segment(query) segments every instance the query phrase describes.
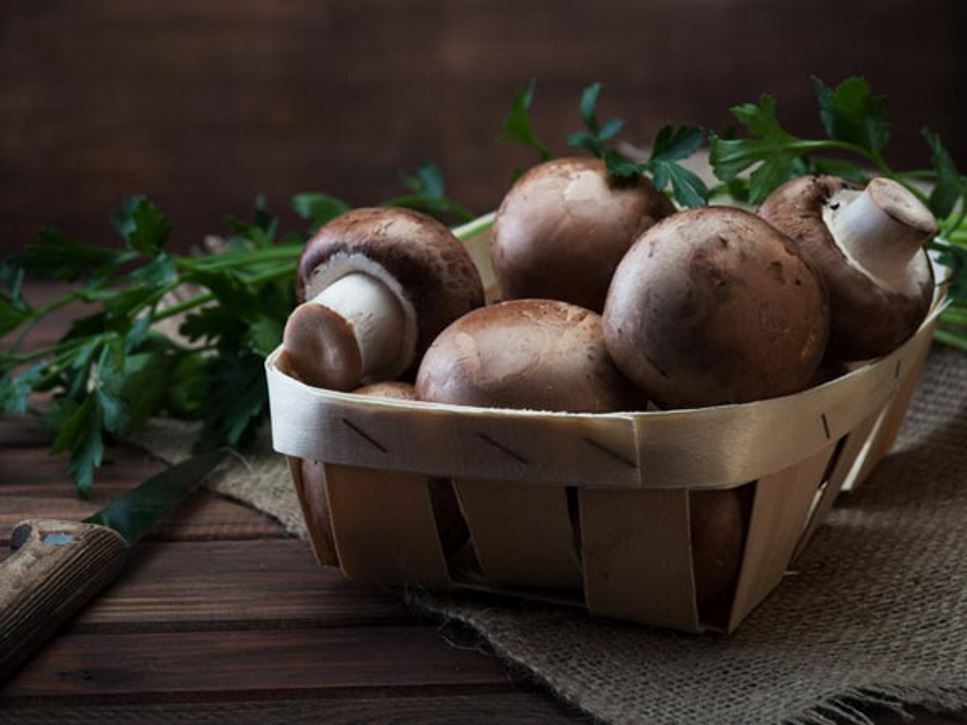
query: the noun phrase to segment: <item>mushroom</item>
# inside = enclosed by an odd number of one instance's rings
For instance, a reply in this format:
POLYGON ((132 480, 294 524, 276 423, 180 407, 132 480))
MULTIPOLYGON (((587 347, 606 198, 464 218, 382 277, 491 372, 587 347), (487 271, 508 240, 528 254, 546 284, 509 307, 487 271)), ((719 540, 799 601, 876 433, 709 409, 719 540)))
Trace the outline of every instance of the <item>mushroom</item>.
POLYGON ((643 398, 616 370, 607 353, 601 334, 601 317, 593 312, 562 301, 532 299, 503 302, 475 310, 454 322, 437 338, 426 352, 417 374, 416 387, 419 398, 426 401, 487 407, 592 413, 634 409, 643 405, 643 398))
POLYGON ((700 617, 703 622, 713 622, 724 627, 730 608, 741 567, 747 516, 746 512, 749 502, 746 487, 717 490, 694 490, 689 493, 690 527, 696 597, 700 617))
POLYGON ((682 408, 744 402, 791 393, 805 388, 821 361, 829 330, 829 306, 822 280, 787 237, 751 213, 729 207, 710 207, 681 212, 653 226, 636 241, 617 269, 609 291, 604 314, 604 339, 616 366, 662 408, 682 408))
POLYGON ((280 365, 287 372, 313 386, 348 391, 362 383, 390 379, 407 372, 438 333, 454 319, 484 303, 482 284, 468 252, 443 224, 418 212, 397 208, 362 208, 345 213, 320 228, 305 246, 297 268, 296 293, 302 304, 292 312, 285 327, 280 365))
POLYGON ((382 381, 361 387, 353 391, 353 394, 365 396, 378 397, 395 400, 412 401, 418 400, 415 388, 412 384, 398 381, 382 381))
POLYGON ((775 190, 758 210, 761 217, 794 240, 804 256, 823 275, 829 292, 832 323, 828 352, 832 360, 851 361, 883 356, 899 346, 915 332, 928 312, 933 296, 934 281, 931 265, 922 245, 938 231, 933 214, 906 187, 886 178, 874 178, 864 189, 833 176, 807 176, 792 180, 775 190))
POLYGON ((602 160, 587 158, 561 158, 538 165, 520 178, 506 195, 496 215, 491 238, 491 256, 505 299, 544 298, 566 301, 600 313, 603 308, 610 279, 621 258, 638 235, 657 221, 676 212, 673 203, 642 175, 632 184, 616 184, 609 176, 602 160))

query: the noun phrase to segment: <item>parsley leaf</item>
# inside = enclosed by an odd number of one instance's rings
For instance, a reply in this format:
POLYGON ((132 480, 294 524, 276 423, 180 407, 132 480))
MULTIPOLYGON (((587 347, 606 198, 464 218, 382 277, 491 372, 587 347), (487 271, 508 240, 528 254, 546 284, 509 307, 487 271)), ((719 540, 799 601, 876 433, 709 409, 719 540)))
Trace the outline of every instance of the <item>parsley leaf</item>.
POLYGON ((887 117, 885 96, 873 94, 867 81, 861 77, 852 77, 845 80, 834 89, 827 86, 819 78, 812 76, 811 82, 819 104, 821 121, 829 138, 854 144, 878 155, 890 139, 890 127, 887 117))
POLYGON ((53 278, 65 281, 75 281, 85 277, 89 277, 106 268, 112 269, 132 259, 132 255, 127 255, 114 250, 82 243, 53 228, 44 228, 37 235, 37 241, 25 247, 15 261, 30 275, 41 278, 53 278))
POLYGON ((170 224, 164 215, 142 195, 137 194, 126 199, 112 217, 111 221, 116 230, 133 250, 153 256, 158 253, 166 242, 171 230, 170 224))
POLYGON ((750 134, 749 138, 726 138, 712 135, 711 141, 710 160, 717 178, 729 183, 742 172, 759 163, 751 175, 749 185, 749 202, 758 204, 773 190, 793 175, 798 155, 793 146, 799 139, 785 131, 780 125, 775 113, 775 100, 770 94, 763 94, 757 103, 745 103, 732 108, 731 113, 750 134))
POLYGON ((49 420, 59 432, 50 451, 56 453, 69 452, 71 456, 67 472, 75 479, 80 496, 88 499, 93 482, 94 469, 101 464, 104 447, 102 433, 103 414, 98 397, 94 394, 88 394, 80 405, 69 399, 64 399, 52 410, 49 420))
POLYGON ((326 223, 351 209, 349 204, 339 199, 329 195, 317 192, 305 192, 292 196, 291 205, 296 214, 310 222, 309 234, 313 233, 326 223))
POLYGON ((181 357, 171 371, 165 393, 165 407, 173 416, 181 418, 197 418, 204 408, 207 391, 213 382, 214 358, 201 352, 191 352, 181 357))
POLYGON ((251 440, 259 423, 267 409, 267 386, 263 366, 263 358, 255 353, 241 355, 219 356, 216 361, 204 417, 203 428, 195 447, 196 452, 211 450, 227 445, 234 446, 251 440))
POLYGON ((646 163, 635 163, 617 150, 606 145, 622 128, 625 120, 613 117, 600 126, 596 108, 602 85, 594 82, 584 90, 579 108, 586 129, 571 134, 568 138, 569 145, 585 149, 605 161, 609 176, 618 183, 632 183, 644 172, 650 173, 656 189, 662 190, 670 185, 673 197, 680 205, 690 207, 701 206, 707 203, 709 191, 703 181, 695 174, 677 163, 693 154, 704 141, 704 133, 696 126, 675 127, 667 125, 660 130, 653 143, 651 156, 646 163))
POLYGON ((425 161, 420 164, 415 175, 401 174, 401 180, 411 193, 393 198, 383 202, 383 206, 392 206, 409 208, 436 216, 451 216, 461 221, 470 221, 476 216, 465 207, 447 198, 445 194, 445 183, 439 167, 431 162, 425 161))
MULTIPOLYGON (((599 126, 596 110, 599 95, 602 87, 601 83, 596 82, 584 89, 580 104, 580 113, 586 129, 568 135, 568 144, 573 147, 586 149, 595 156, 601 158, 606 158, 605 142, 613 138, 623 126, 625 119, 614 117, 605 122, 603 126, 599 126)), ((615 155, 611 154, 614 167, 619 173, 612 172, 612 175, 619 179, 631 178, 641 172, 631 170, 622 166, 615 155)))
POLYGON ((943 218, 951 214, 959 199, 967 193, 963 179, 956 168, 950 155, 942 144, 939 135, 925 127, 920 131, 931 150, 931 163, 936 173, 936 181, 929 197, 929 209, 939 218, 943 218))
POLYGON ((681 206, 696 207, 706 205, 709 195, 709 191, 706 185, 696 174, 675 162, 692 156, 704 140, 704 133, 699 127, 691 126, 673 127, 667 124, 659 132, 655 138, 652 149, 652 153, 646 166, 651 175, 655 186, 660 190, 671 184, 673 197, 681 206))
POLYGON ((27 412, 29 394, 45 372, 45 363, 39 363, 16 375, 11 371, 6 372, 0 379, 0 410, 15 415, 22 415, 27 412))
POLYGON ((272 246, 278 226, 278 218, 268 211, 264 196, 260 195, 256 199, 253 221, 249 222, 232 215, 226 216, 226 222, 232 234, 228 240, 229 248, 266 248, 272 246))
POLYGON ((530 81, 526 88, 516 94, 511 110, 504 123, 504 131, 497 140, 503 142, 513 142, 520 143, 537 151, 542 162, 550 159, 552 155, 548 147, 538 139, 532 127, 529 111, 532 104, 536 87, 536 79, 530 81))

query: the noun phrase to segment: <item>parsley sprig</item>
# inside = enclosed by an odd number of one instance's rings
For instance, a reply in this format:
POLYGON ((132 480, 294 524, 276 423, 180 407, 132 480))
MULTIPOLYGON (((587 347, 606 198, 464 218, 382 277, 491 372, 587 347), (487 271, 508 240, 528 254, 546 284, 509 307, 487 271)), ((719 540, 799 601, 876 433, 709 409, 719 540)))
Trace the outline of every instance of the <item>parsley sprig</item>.
POLYGON ((831 173, 865 184, 874 176, 884 176, 902 184, 927 205, 939 221, 939 234, 927 245, 951 271, 949 294, 952 303, 941 319, 937 340, 967 350, 967 179, 959 173, 937 134, 925 127, 921 133, 930 153, 930 169, 901 171, 890 166, 884 155, 891 133, 885 97, 874 94, 865 78, 849 77, 833 89, 814 76, 812 82, 825 138, 801 138, 784 129, 777 116, 775 98, 764 93, 757 102, 741 104, 732 108, 731 113, 745 132, 744 136, 713 135, 710 140, 710 161, 716 176, 724 183, 712 193, 726 192, 743 203, 758 204, 777 187, 794 176, 810 173, 831 173), (923 181, 930 186, 929 192, 922 185, 923 181))
MULTIPOLYGON (((46 229, 16 257, 0 265, 0 411, 21 415, 29 411, 31 393, 53 393, 42 417, 56 435, 51 452, 70 454, 68 469, 82 496, 88 496, 107 444, 140 429, 152 415, 163 413, 202 422, 196 450, 246 445, 267 415, 267 392, 262 361, 281 342, 284 323, 294 304, 292 279, 306 236, 330 219, 350 209, 349 203, 323 193, 296 194, 291 207, 308 224, 308 229, 281 235, 278 219, 259 198, 251 218, 226 217, 227 231, 206 254, 181 255, 166 249, 172 227, 165 216, 142 195, 126 199, 110 220, 122 243, 115 249, 83 243, 58 230, 46 229), (76 320, 60 341, 38 349, 22 349, 29 331, 55 311, 75 302, 95 305, 97 310, 76 320), (76 288, 45 306, 31 306, 22 294, 26 277, 54 279, 76 284, 76 288)), ((384 204, 414 208, 463 221, 474 217, 466 208, 449 199, 438 167, 424 162, 413 176, 403 177, 408 193, 384 204)))
MULTIPOLYGON (((669 189, 671 195, 681 206, 692 207, 706 205, 709 197, 709 189, 697 175, 678 163, 694 154, 705 140, 704 133, 699 127, 687 125, 677 127, 669 125, 661 127, 652 144, 650 158, 644 162, 634 162, 611 145, 625 124, 624 118, 613 117, 602 122, 598 120, 597 107, 602 84, 595 82, 584 89, 579 106, 584 128, 568 136, 568 146, 584 149, 605 162, 610 177, 619 185, 633 183, 643 174, 649 174, 654 185, 661 190, 669 189)), ((538 139, 533 129, 529 113, 537 84, 532 80, 528 87, 516 96, 511 111, 505 122, 505 132, 497 140, 521 143, 536 150, 542 162, 552 157, 548 146, 538 139)))

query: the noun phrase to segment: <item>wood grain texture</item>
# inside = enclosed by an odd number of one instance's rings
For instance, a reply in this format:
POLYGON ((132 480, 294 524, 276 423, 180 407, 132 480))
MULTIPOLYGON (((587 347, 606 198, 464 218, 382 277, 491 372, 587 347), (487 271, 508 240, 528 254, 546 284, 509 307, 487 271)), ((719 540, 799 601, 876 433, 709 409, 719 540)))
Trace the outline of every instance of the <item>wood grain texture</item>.
POLYGON ((176 244, 184 246, 221 227, 224 213, 246 211, 260 190, 281 208, 294 191, 323 189, 359 204, 376 202, 400 191, 396 173, 432 157, 446 170, 453 195, 481 211, 495 205, 513 167, 532 160, 528 152, 494 144, 513 93, 533 76, 541 80, 534 112, 542 135, 563 151, 565 134, 578 126, 577 100, 582 87, 593 80, 605 81, 604 111, 629 118, 628 140, 649 140, 662 123, 689 121, 720 129, 729 123, 726 108, 769 91, 777 96, 782 115, 794 131, 815 133, 819 125, 807 75, 815 73, 831 82, 861 72, 890 99, 896 139, 889 156, 923 167, 928 159, 917 131, 925 123, 940 132, 961 164, 967 159, 964 29, 967 7, 961 0, 856 0, 846 11, 837 0, 762 0, 634 1, 497 3, 484 0, 289 0, 169 0, 165 2, 7 0, 0 10, 0 215, 5 220, 0 245, 18 248, 38 227, 49 222, 102 242, 115 238, 105 219, 125 195, 143 190, 169 211, 176 224, 176 244))
POLYGON ((176 636, 166 633, 64 635, 55 640, 0 690, 0 711, 9 700, 24 697, 139 695, 144 697, 193 693, 261 694, 310 690, 500 684, 509 682, 504 666, 496 657, 483 657, 478 650, 451 648, 433 627, 406 626, 400 627, 236 631, 229 636, 220 632, 181 632, 176 636))
POLYGON ((72 633, 137 631, 142 632, 232 629, 259 629, 325 627, 398 624, 414 621, 395 593, 344 579, 336 569, 319 567, 305 541, 278 539, 264 539, 255 541, 174 542, 138 545, 132 553, 131 562, 117 582, 73 622, 72 633))
POLYGON ((117 724, 156 721, 212 724, 230 718, 233 725, 314 725, 323 722, 333 725, 346 725, 364 723, 421 723, 425 725, 488 725, 496 722, 510 724, 589 722, 587 718, 552 701, 527 692, 506 692, 481 688, 475 693, 459 694, 454 687, 452 694, 417 691, 373 697, 351 693, 345 696, 233 701, 229 702, 178 702, 107 705, 81 705, 66 703, 60 706, 11 706, 7 711, 18 725, 108 723, 117 724))
MULTIPOLYGON (((231 501, 206 492, 198 492, 179 504, 172 515, 159 522, 146 537, 148 541, 202 541, 209 540, 278 538, 286 535, 277 524, 266 515, 231 501)), ((89 516, 138 482, 132 478, 120 485, 111 485, 100 478, 96 481, 91 498, 87 501, 78 498, 72 483, 65 479, 59 484, 37 482, 31 485, 8 485, 0 476, 0 494, 3 504, 0 508, 0 544, 8 543, 12 527, 25 518, 36 517, 78 520, 89 516)), ((145 478, 155 471, 147 469, 141 478, 145 478)))
POLYGON ((0 564, 0 682, 5 681, 71 617, 85 605, 118 574, 125 560, 128 548, 127 543, 116 531, 102 526, 72 522, 33 519, 23 522, 14 530, 12 547, 16 551, 0 564))

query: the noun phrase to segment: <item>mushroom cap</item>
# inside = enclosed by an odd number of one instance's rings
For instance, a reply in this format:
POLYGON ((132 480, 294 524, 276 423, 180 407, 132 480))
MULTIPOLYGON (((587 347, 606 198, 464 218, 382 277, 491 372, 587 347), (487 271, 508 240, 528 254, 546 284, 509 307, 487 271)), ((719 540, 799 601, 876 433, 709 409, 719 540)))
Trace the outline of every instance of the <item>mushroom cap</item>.
POLYGON ((354 394, 375 397, 380 397, 389 399, 413 401, 418 400, 416 389, 412 384, 398 381, 383 381, 361 387, 353 391, 354 394))
POLYGON ((718 490, 694 490, 689 493, 690 519, 690 528, 697 602, 702 620, 720 621, 727 617, 734 594, 741 566, 745 535, 744 499, 748 497, 742 488, 718 490))
POLYGON ((644 405, 641 395, 619 374, 608 356, 602 337, 600 316, 588 310, 560 301, 534 299, 504 302, 474 310, 450 325, 433 343, 424 357, 417 376, 416 388, 421 400, 473 406, 592 413, 634 409, 644 405))
POLYGON ((478 273, 468 252, 444 224, 426 215, 408 209, 389 207, 355 209, 337 217, 319 229, 306 243, 297 267, 296 292, 300 302, 313 297, 342 276, 359 271, 378 277, 411 306, 417 322, 416 360, 442 329, 456 318, 484 303, 483 287, 478 273))
POLYGON ((561 158, 538 165, 521 177, 506 195, 496 215, 491 238, 491 255, 504 298, 542 298, 563 300, 601 313, 611 278, 623 255, 641 232, 676 210, 672 202, 643 176, 630 185, 616 185, 609 176, 603 161, 591 158, 561 158))
POLYGON ((829 307, 822 280, 785 236, 751 213, 728 207, 709 207, 685 211, 663 220, 643 234, 625 256, 614 275, 604 314, 604 336, 609 351, 619 369, 663 408, 697 407, 744 402, 796 392, 806 386, 823 356, 829 329, 829 307))
POLYGON ((881 356, 897 348, 914 333, 927 314, 933 297, 934 283, 932 268, 925 250, 918 251, 911 263, 913 272, 921 282, 906 290, 891 290, 880 285, 851 261, 838 244, 823 218, 823 207, 833 195, 844 190, 857 190, 861 188, 841 178, 830 176, 807 176, 794 179, 776 189, 764 202, 758 212, 760 216, 792 239, 805 257, 823 276, 829 293, 831 312, 831 329, 828 353, 831 358, 841 360, 860 360, 881 356))

